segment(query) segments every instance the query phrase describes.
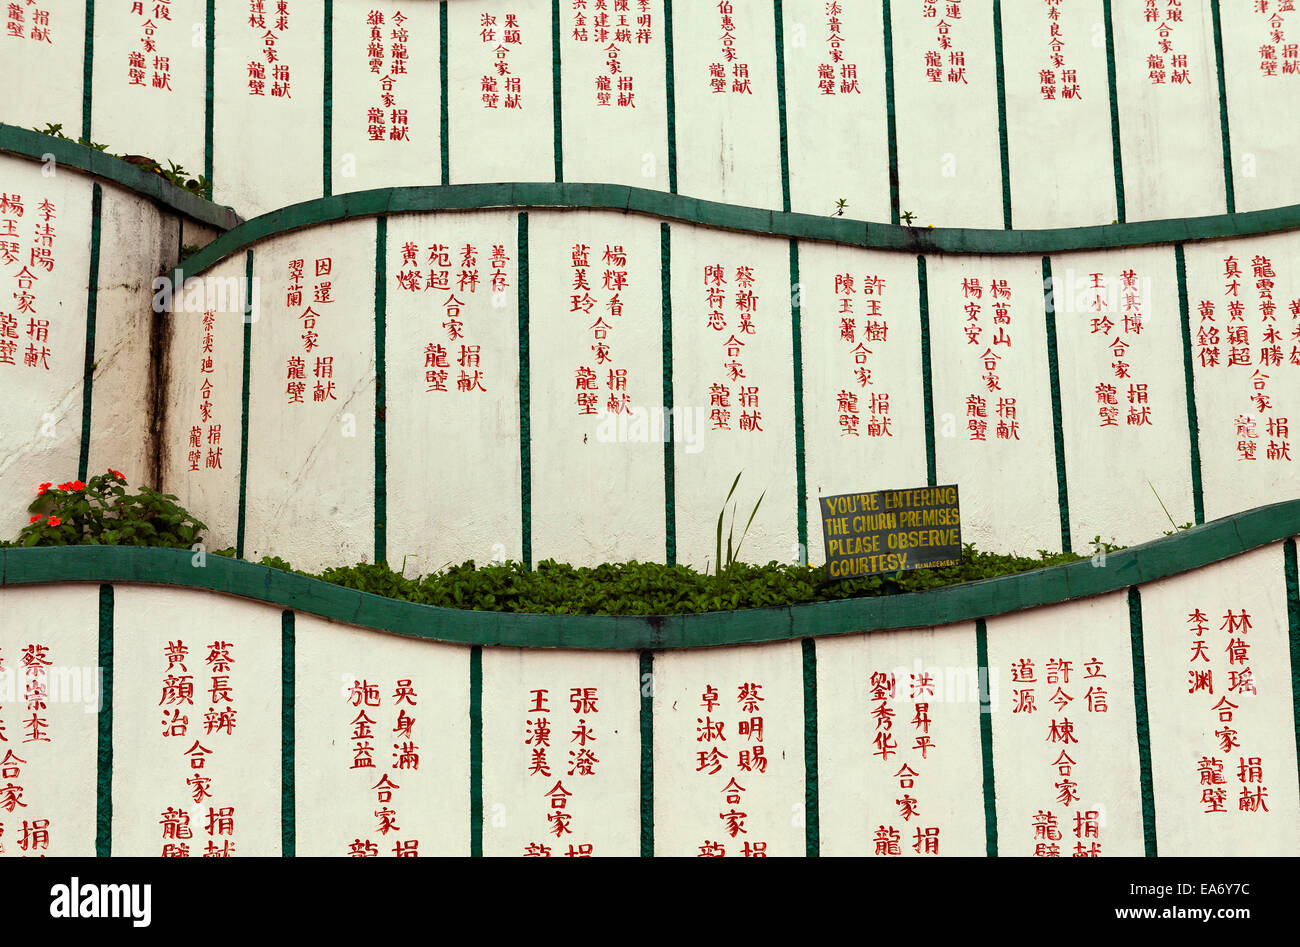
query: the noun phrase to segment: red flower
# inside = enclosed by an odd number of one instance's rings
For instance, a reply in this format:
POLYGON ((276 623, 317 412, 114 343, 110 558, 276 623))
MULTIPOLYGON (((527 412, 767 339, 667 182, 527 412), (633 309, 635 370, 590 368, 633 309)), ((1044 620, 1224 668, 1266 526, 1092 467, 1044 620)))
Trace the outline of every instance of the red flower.
POLYGON ((62 521, 58 517, 51 515, 48 522, 52 526, 56 526, 61 525, 62 521))
POLYGON ((108 468, 108 472, 116 477, 120 479, 125 479, 123 474, 118 470, 112 468, 108 468))
POLYGON ((37 515, 30 518, 29 523, 34 523, 43 518, 41 515, 37 515))
POLYGON ((78 480, 70 483, 70 488, 75 491, 85 490, 84 489, 86 485, 83 481, 78 480))
POLYGON ((62 490, 69 490, 73 484, 70 482, 66 482, 58 485, 57 489, 62 490))
POLYGON ((39 485, 37 496, 42 495, 52 486, 52 483, 43 483, 39 485))

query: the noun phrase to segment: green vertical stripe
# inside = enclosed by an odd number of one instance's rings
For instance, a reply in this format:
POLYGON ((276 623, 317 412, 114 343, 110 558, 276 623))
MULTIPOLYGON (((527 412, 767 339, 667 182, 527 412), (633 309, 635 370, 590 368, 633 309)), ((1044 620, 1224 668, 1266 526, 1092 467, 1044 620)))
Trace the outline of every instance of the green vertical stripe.
POLYGON ((931 486, 937 485, 937 466, 934 428, 935 424, 931 364, 931 350, 927 263, 924 255, 918 255, 917 263, 919 311, 921 343, 921 363, 923 394, 927 484, 931 486))
POLYGON ((1005 69, 1003 47, 1001 0, 993 0, 993 30, 999 133, 1002 193, 1002 205, 1004 229, 1012 229, 1011 182, 1010 177, 1007 116, 1005 85, 1005 69))
POLYGON ((993 756, 992 711, 990 684, 992 675, 988 660, 987 628, 985 619, 977 619, 975 625, 977 671, 980 702, 979 707, 986 851, 987 857, 996 857, 998 853, 998 830, 996 804, 996 789, 993 756))
POLYGON ((471 857, 483 857, 483 779, 482 646, 475 645, 470 649, 470 734, 470 837, 471 857))
POLYGON ((653 705, 654 697, 653 652, 643 650, 639 655, 640 739, 640 857, 647 858, 654 856, 654 788, 653 705))
POLYGON ((439 62, 440 82, 440 113, 441 185, 449 185, 449 88, 448 65, 449 46, 448 37, 448 7, 447 0, 441 0, 439 13, 440 21, 440 58, 439 62))
POLYGON ((1198 526, 1205 522, 1199 438, 1199 425, 1195 390, 1185 255, 1183 244, 1176 244, 1174 248, 1178 289, 1179 309, 1182 339, 1191 474, 1195 522, 1198 526))
POLYGON ((99 182, 94 182, 92 190, 92 210, 90 256, 88 275, 83 371, 82 424, 78 470, 78 479, 84 482, 87 478, 92 422, 94 370, 96 360, 97 305, 102 227, 102 190, 99 182))
POLYGON ((296 751, 295 699, 296 693, 295 614, 293 610, 283 610, 282 616, 281 656, 282 666, 281 676, 282 758, 281 824, 282 857, 294 857, 296 853, 296 785, 295 781, 296 751))
POLYGON ((323 104, 322 127, 322 163, 323 195, 327 197, 332 194, 332 127, 333 93, 332 80, 333 58, 332 26, 333 22, 333 0, 324 0, 323 25, 323 104))
POLYGON ((1222 31, 1220 12, 1220 0, 1211 0, 1211 8, 1217 77, 1223 160, 1223 167, 1227 213, 1235 213, 1235 193, 1232 164, 1222 31))
POLYGON ((254 305, 253 294, 253 277, 254 255, 251 249, 246 254, 245 308, 244 312, 241 396, 242 405, 241 412, 240 469, 239 477, 236 557, 242 559, 244 555, 246 524, 246 505, 249 449, 250 388, 251 368, 252 314, 254 305))
POLYGON ((94 29, 95 15, 95 0, 85 0, 85 31, 83 53, 82 136, 87 141, 91 140, 93 76, 94 29))
POLYGON ((1046 338, 1052 413, 1058 499, 1060 517, 1062 552, 1072 552, 1070 520, 1061 400, 1058 350, 1054 301, 1054 288, 1050 257, 1044 256, 1042 260, 1046 338))
POLYGON ((1132 663, 1136 725, 1136 733, 1140 771, 1144 848, 1146 857, 1157 857, 1157 844, 1154 795, 1151 760, 1150 737, 1144 651, 1142 607, 1139 589, 1135 586, 1130 588, 1128 594, 1129 621, 1132 646, 1132 663))
POLYGON ((1117 218, 1117 223, 1125 223, 1126 217, 1121 138, 1119 116, 1113 24, 1111 5, 1111 0, 1103 0, 1103 13, 1106 42, 1106 55, 1114 172, 1117 218))
POLYGON ((675 434, 673 418, 674 402, 671 276, 671 228, 667 222, 661 222, 661 301, 662 323, 662 374, 664 417, 664 476, 666 559, 668 565, 676 565, 675 482, 675 461, 674 442, 675 434))
POLYGON ((817 665, 815 641, 809 637, 801 641, 803 665, 805 790, 805 833, 807 857, 818 857, 820 853, 818 741, 817 678, 817 665))
POLYGON ((564 182, 563 167, 562 77, 562 60, 560 22, 560 0, 552 0, 551 6, 553 47, 552 52, 553 125, 554 178, 557 183, 564 182))
POLYGON ((795 452, 797 540, 801 548, 801 561, 806 563, 808 542, 804 402, 804 386, 802 361, 801 308, 802 290, 800 279, 798 241, 791 239, 789 245, 791 300, 791 325, 794 409, 794 444, 795 452))
POLYGON ((774 10, 776 61, 776 72, 778 111, 782 205, 783 211, 787 212, 791 210, 788 136, 786 102, 786 87, 784 57, 783 18, 783 7, 782 0, 774 0, 774 10))
POLYGON ((521 526, 522 542, 521 561, 526 569, 532 568, 531 501, 531 410, 529 273, 528 213, 522 211, 518 216, 518 265, 519 269, 518 310, 519 391, 520 458, 521 468, 521 526))
MULTIPOLYGON (((1300 570, 1297 566, 1297 547, 1295 539, 1288 539, 1283 543, 1284 555, 1284 569, 1289 635, 1289 645, 1293 711, 1293 727, 1295 731, 1297 762, 1300 764, 1300 570)), ((1300 776, 1300 765, 1298 766, 1298 776, 1300 776)))
POLYGON ((374 471, 374 562, 387 562, 386 539, 386 473, 386 278, 387 215, 380 215, 376 219, 375 283, 375 358, 376 370, 375 407, 374 471))
POLYGON ((97 857, 111 857, 113 809, 112 783, 113 763, 114 608, 114 591, 112 585, 104 584, 99 587, 98 640, 98 662, 100 673, 98 724, 97 731, 97 801, 95 851, 97 857))
POLYGON ((213 165, 214 133, 215 48, 215 0, 206 0, 205 25, 205 138, 204 175, 209 182, 204 191, 205 198, 212 200, 212 182, 214 175, 213 165))
POLYGON ((900 224, 900 199, 897 132, 896 127, 892 29, 890 0, 883 0, 884 74, 890 197, 891 221, 895 226, 900 224))
POLYGON ((675 87, 675 70, 673 46, 673 23, 672 0, 663 0, 666 79, 666 101, 669 189, 670 193, 676 194, 678 190, 676 140, 675 87))

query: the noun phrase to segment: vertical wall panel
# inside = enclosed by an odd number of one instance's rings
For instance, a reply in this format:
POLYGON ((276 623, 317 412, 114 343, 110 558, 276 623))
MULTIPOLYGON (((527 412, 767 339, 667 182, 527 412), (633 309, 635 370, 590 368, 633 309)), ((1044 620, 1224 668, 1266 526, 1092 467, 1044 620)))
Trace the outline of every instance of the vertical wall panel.
POLYGON ((1144 220, 1223 213, 1226 209, 1213 31, 1208 5, 1170 0, 1112 4, 1117 88, 1127 220, 1144 220))
POLYGON ((1300 844, 1300 804, 1297 799, 1295 726, 1287 645, 1288 625, 1281 544, 1274 544, 1200 572, 1180 576, 1143 588, 1142 603, 1150 694, 1152 763, 1161 856, 1292 855, 1300 844))
POLYGON ((440 118, 440 33, 438 4, 434 2, 403 3, 399 0, 337 0, 333 6, 332 161, 332 192, 337 193, 371 188, 438 184, 441 149, 440 118))
POLYGON ((839 199, 847 200, 844 216, 875 221, 890 221, 889 159, 887 134, 881 0, 838 3, 839 13, 832 14, 823 0, 789 0, 783 5, 786 93, 792 210, 817 215, 835 214, 839 199))
POLYGON ((90 138, 108 144, 110 152, 148 156, 167 169, 172 161, 184 167, 195 180, 203 173, 205 156, 206 45, 205 34, 206 0, 167 0, 135 4, 128 2, 95 4, 94 100, 90 138))
POLYGON ((432 571, 471 559, 479 562, 521 558, 521 532, 518 297, 520 281, 516 215, 491 211, 467 214, 431 214, 391 218, 387 238, 387 397, 388 495, 387 552, 395 568, 410 555, 411 574, 432 571), (492 257, 497 247, 505 254, 500 291, 494 291, 492 257), (466 265, 465 247, 473 247, 475 265, 466 265), (440 511, 436 520, 427 516, 431 507, 440 511))
POLYGON ((626 11, 599 9, 584 0, 561 0, 559 29, 561 45, 565 180, 584 182, 595 181, 666 190, 669 184, 665 36, 667 27, 661 0, 630 3, 626 11))
POLYGON ((268 554, 283 557, 296 567, 311 570, 371 558, 373 546, 374 291, 374 220, 362 219, 287 235, 259 246, 255 258, 258 304, 252 329, 246 556, 255 561, 268 554), (291 262, 302 261, 302 278, 293 279, 291 262))
POLYGON ((103 685, 98 659, 99 589, 93 585, 61 589, 58 599, 58 623, 52 622, 49 588, 5 589, 0 595, 0 724, 5 736, 0 746, 0 798, 5 802, 0 808, 0 857, 90 857, 95 854, 97 789, 97 726, 103 685), (28 705, 29 687, 45 687, 44 701, 31 691, 32 700, 46 705, 42 708, 28 705))
POLYGON ((818 757, 822 855, 976 856, 986 853, 979 723, 980 698, 973 624, 818 640, 818 757))
POLYGON ((290 3, 287 20, 282 23, 270 4, 257 25, 251 25, 248 6, 222 0, 216 8, 214 83, 214 200, 230 205, 247 218, 321 195, 324 98, 323 35, 323 4, 290 3))
POLYGON ((113 806, 112 849, 113 855, 159 857, 171 845, 170 854, 200 857, 210 850, 238 856, 278 857, 281 853, 281 701, 279 612, 256 603, 222 598, 220 608, 206 607, 202 599, 187 591, 131 586, 115 587, 113 726, 113 806))
POLYGON ((663 451, 662 316, 660 294, 660 232, 653 220, 595 213, 531 215, 530 332, 534 550, 537 560, 549 558, 589 565, 630 559, 663 560, 665 545, 663 451))
POLYGON ((1002 5, 1008 136, 1014 226, 1019 229, 1105 224, 1117 217, 1102 0, 1067 0, 1053 5, 1010 0, 1002 5))
POLYGON ((549 181, 554 179, 552 44, 550 4, 543 0, 520 0, 516 2, 448 3, 449 142, 451 183, 506 181, 549 181))
POLYGON ((1052 266, 1065 453, 1070 499, 1070 523, 1074 550, 1084 552, 1095 538, 1127 545, 1145 542, 1194 519, 1178 293, 1172 252, 1166 246, 1054 256, 1052 266))
MULTIPOLYGON (((765 496, 743 548, 742 558, 749 562, 792 561, 797 556, 791 319, 788 244, 678 225, 673 228, 672 262, 674 406, 680 408, 681 437, 674 436, 678 560, 700 568, 715 561, 717 516, 737 473, 744 473, 734 496, 737 541, 760 494, 765 496), (737 275, 740 268, 752 270, 752 286, 737 275), (706 270, 725 278, 725 284, 716 284, 706 270), (755 305, 748 322, 742 306, 755 305)), ((729 515, 724 527, 722 554, 725 558, 729 515)))
POLYGON ((897 116, 900 211, 914 214, 918 225, 999 228, 1003 223, 992 11, 991 3, 918 2, 892 3, 893 67, 897 116), (952 16, 952 7, 959 7, 960 16, 952 16))
POLYGON ((423 858, 469 855, 470 762, 469 757, 469 649, 376 633, 299 614, 295 616, 295 759, 294 784, 296 855, 311 857, 394 856, 399 845, 423 858))
POLYGON ((483 742, 484 856, 578 857, 599 856, 637 857, 640 850, 640 786, 641 772, 639 663, 636 654, 504 649, 491 649, 484 653, 483 742))
POLYGON ((677 114, 677 150, 679 192, 690 196, 756 207, 781 208, 782 200, 773 7, 767 0, 736 0, 725 4, 728 12, 722 13, 718 4, 676 3, 673 10, 675 99, 677 114), (732 27, 725 29, 724 16, 732 27))
POLYGON ((1053 421, 1049 393, 1040 266, 1035 259, 970 256, 927 258, 938 484, 958 483, 962 507, 962 540, 984 549, 1033 555, 1038 548, 1059 548, 1059 510, 1051 435, 1053 421), (1007 284, 994 296, 994 280, 1007 284), (1007 322, 1000 322, 999 306, 1005 306, 1007 322), (1035 477, 1022 476, 1027 469, 1039 472, 1035 477))
POLYGON ((923 485, 926 479, 924 399, 916 260, 909 254, 874 253, 816 244, 800 244, 801 326, 803 338, 804 419, 808 484, 807 510, 809 561, 820 564, 825 560, 819 496, 923 485))
POLYGON ((1050 606, 996 618, 988 622, 993 755, 997 793, 998 854, 1002 856, 1061 855, 1141 856, 1144 844, 1128 609, 1123 592, 1081 602, 1050 606))

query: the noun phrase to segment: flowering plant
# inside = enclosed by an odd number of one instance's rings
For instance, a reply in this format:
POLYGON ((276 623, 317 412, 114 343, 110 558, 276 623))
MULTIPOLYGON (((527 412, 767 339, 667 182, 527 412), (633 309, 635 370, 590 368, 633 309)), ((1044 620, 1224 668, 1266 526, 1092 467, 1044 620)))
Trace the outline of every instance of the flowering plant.
POLYGON ((18 546, 99 545, 131 545, 188 548, 202 540, 202 532, 208 528, 175 502, 178 498, 142 486, 137 494, 128 493, 126 479, 120 470, 109 468, 105 473, 92 477, 88 481, 74 480, 55 485, 51 482, 39 484, 35 500, 29 505, 30 519, 15 541, 18 546))

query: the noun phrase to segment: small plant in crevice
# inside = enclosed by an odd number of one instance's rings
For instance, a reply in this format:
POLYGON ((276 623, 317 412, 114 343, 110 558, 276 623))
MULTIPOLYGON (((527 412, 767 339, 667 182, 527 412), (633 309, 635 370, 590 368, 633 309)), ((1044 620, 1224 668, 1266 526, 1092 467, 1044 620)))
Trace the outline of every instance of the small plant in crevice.
POLYGON ((139 155, 121 155, 107 151, 107 145, 94 142, 82 137, 74 139, 62 133, 63 124, 47 123, 44 128, 34 126, 33 131, 63 140, 72 141, 141 168, 146 171, 156 174, 178 187, 205 198, 211 193, 211 182, 203 175, 192 175, 182 166, 169 160, 166 169, 152 158, 139 155))

